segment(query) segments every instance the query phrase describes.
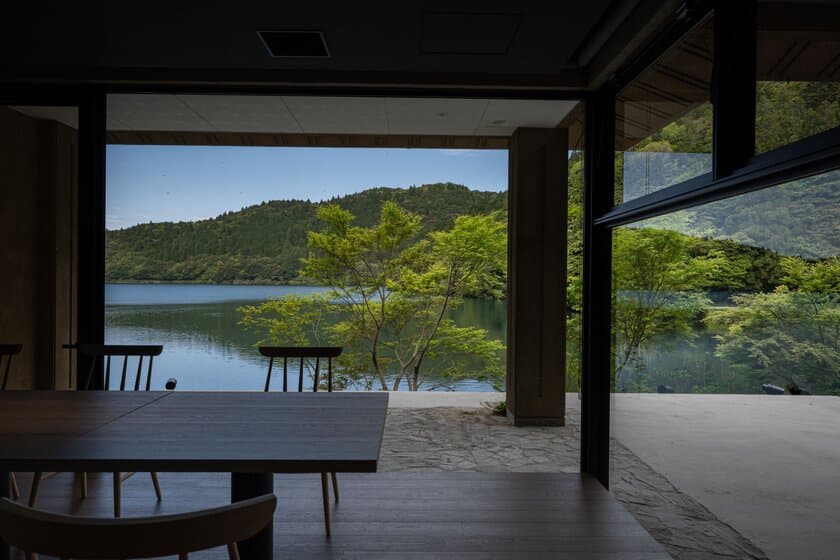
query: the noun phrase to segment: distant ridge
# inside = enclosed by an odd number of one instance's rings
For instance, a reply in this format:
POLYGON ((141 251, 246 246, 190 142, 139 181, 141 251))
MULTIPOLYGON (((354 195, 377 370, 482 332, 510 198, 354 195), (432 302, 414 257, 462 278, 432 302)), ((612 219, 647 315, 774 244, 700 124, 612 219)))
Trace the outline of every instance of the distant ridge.
POLYGON ((451 183, 437 183, 405 188, 375 188, 317 203, 303 200, 276 200, 225 213, 215 218, 190 222, 166 222, 142 224, 123 229, 108 231, 106 237, 106 282, 162 282, 280 284, 294 282, 297 277, 301 258, 307 255, 306 233, 318 227, 316 211, 321 204, 336 203, 356 215, 356 225, 369 226, 376 222, 383 202, 393 201, 422 216, 425 229, 432 231, 450 227, 457 215, 484 213, 505 209, 507 204, 507 192, 474 191, 465 186, 451 183))

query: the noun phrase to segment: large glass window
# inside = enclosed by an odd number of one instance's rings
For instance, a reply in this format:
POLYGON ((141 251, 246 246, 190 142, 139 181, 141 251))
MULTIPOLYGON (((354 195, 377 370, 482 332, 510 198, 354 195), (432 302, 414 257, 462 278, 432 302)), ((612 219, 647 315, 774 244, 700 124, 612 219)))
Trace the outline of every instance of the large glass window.
POLYGON ((840 12, 837 6, 829 5, 798 4, 793 8, 788 4, 761 4, 758 16, 757 49, 756 152, 761 153, 819 133, 840 125, 840 37, 835 26, 840 12))
POLYGON ((840 459, 836 436, 840 382, 840 170, 627 225, 614 230, 613 271, 614 318, 613 323, 614 367, 612 490, 649 530, 674 537, 674 557, 689 546, 703 555, 785 558, 807 549, 811 557, 831 556, 836 539, 836 522, 830 519, 840 498, 840 477, 833 467, 840 459), (805 473, 807 484, 787 484, 794 472, 805 473), (692 519, 692 524, 674 523, 676 519, 692 519))
POLYGON ((619 204, 709 172, 712 168, 712 110, 710 99, 713 51, 713 19, 709 17, 690 32, 616 97, 616 178, 615 203, 619 204))

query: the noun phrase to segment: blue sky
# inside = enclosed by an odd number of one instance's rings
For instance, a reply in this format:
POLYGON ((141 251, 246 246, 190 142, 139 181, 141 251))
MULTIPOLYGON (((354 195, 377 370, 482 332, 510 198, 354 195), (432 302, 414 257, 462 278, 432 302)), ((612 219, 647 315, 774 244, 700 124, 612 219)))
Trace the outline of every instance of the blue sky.
POLYGON ((134 146, 110 145, 107 151, 107 199, 106 224, 109 230, 152 221, 186 221, 213 217, 225 212, 271 200, 296 198, 316 201, 380 186, 399 187, 446 181, 463 184, 472 189, 500 191, 507 189, 507 150, 468 150, 329 148, 134 146))

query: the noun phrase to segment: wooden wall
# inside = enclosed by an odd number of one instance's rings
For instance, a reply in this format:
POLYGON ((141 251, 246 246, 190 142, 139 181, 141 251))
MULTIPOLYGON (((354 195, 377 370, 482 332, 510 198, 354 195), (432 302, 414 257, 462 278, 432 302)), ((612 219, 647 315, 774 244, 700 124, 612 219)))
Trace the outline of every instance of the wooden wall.
POLYGON ((72 341, 75 333, 76 244, 77 131, 54 121, 38 120, 0 106, 0 188, 3 194, 0 209, 0 237, 3 247, 0 257, 0 342, 24 344, 23 352, 13 362, 8 388, 70 388, 75 374, 67 352, 60 345, 72 341))

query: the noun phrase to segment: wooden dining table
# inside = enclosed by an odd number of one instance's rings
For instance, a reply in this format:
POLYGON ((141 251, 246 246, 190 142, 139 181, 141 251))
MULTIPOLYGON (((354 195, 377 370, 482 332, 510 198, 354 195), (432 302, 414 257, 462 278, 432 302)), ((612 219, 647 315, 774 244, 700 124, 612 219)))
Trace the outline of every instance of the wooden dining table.
MULTIPOLYGON (((231 472, 231 501, 239 501, 273 491, 273 473, 376 472, 388 403, 388 393, 337 392, 327 393, 35 391, 0 392, 0 497, 10 496, 10 472, 56 471, 65 472, 231 472)), ((268 559, 273 556, 273 523, 240 545, 241 558, 268 559)), ((9 546, 0 542, 0 560, 9 560, 9 546)))

